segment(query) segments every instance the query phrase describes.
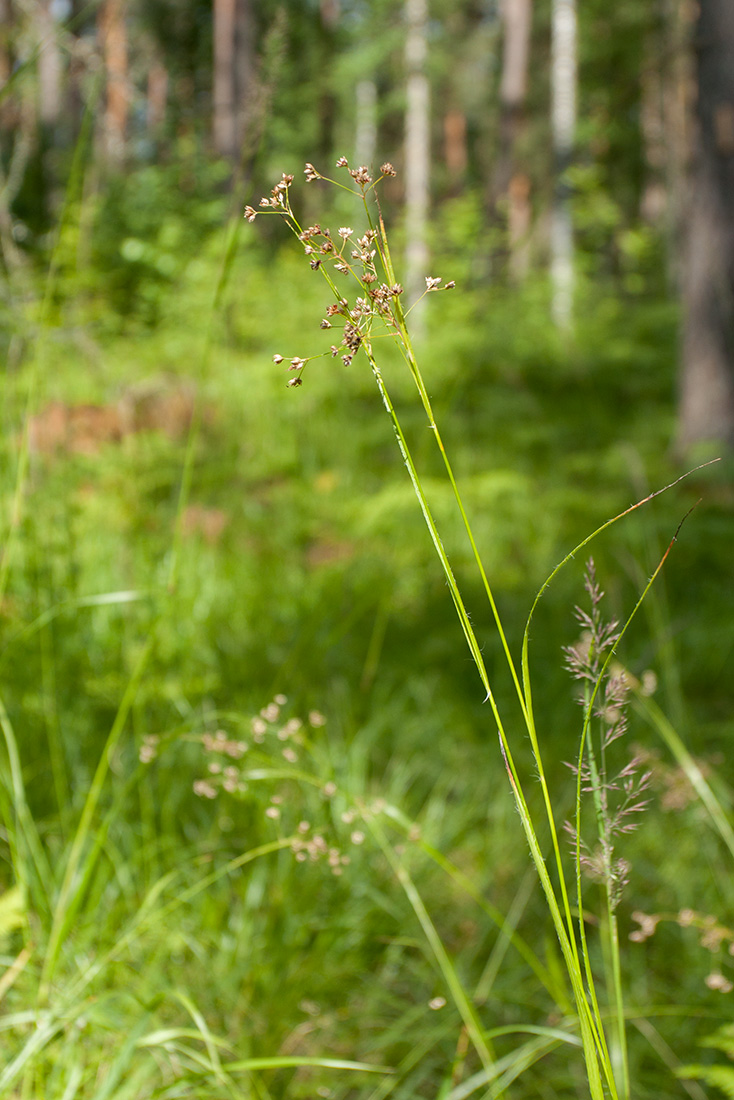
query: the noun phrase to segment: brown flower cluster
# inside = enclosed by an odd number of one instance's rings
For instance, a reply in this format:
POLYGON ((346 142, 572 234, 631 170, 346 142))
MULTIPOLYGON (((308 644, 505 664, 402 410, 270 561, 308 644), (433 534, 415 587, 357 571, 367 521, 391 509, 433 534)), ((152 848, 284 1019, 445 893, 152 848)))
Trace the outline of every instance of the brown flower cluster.
MULTIPOLYGON (((644 943, 653 936, 661 923, 674 923, 683 929, 693 928, 697 931, 700 946, 712 954, 719 954, 725 948, 729 956, 734 956, 734 931, 720 922, 718 918, 711 914, 703 914, 689 908, 683 908, 678 913, 666 914, 650 914, 640 911, 632 912, 632 918, 638 926, 628 935, 631 942, 644 943)), ((720 967, 714 967, 706 976, 704 980, 709 989, 724 993, 734 991, 734 983, 723 974, 720 967)))
MULTIPOLYGON (((372 225, 359 237, 351 226, 341 226, 336 234, 317 223, 302 229, 291 209, 289 191, 294 177, 285 173, 268 197, 260 199, 261 212, 274 212, 283 216, 301 243, 310 268, 324 274, 336 299, 328 306, 320 324, 321 329, 331 329, 338 323, 341 327, 341 339, 326 352, 309 357, 274 355, 272 360, 277 364, 288 362, 288 370, 294 374, 287 382, 289 387, 300 387, 305 366, 312 360, 323 356, 340 357, 345 366, 349 366, 358 350, 368 343, 374 321, 378 321, 394 336, 399 335, 403 311, 396 313, 395 302, 403 293, 402 284, 384 279, 381 273, 390 269, 382 250, 382 240, 372 225), (342 277, 357 285, 357 294, 352 304, 336 285, 342 277)), ((336 168, 345 168, 359 190, 354 191, 366 202, 367 196, 383 178, 397 176, 391 162, 383 162, 376 180, 365 164, 351 169, 346 156, 339 156, 336 168)), ((456 284, 452 280, 441 287, 441 277, 426 277, 426 292, 453 288, 456 284)), ((306 182, 321 180, 334 183, 307 161, 304 170, 306 182)), ((252 223, 259 211, 247 205, 244 216, 252 223)))

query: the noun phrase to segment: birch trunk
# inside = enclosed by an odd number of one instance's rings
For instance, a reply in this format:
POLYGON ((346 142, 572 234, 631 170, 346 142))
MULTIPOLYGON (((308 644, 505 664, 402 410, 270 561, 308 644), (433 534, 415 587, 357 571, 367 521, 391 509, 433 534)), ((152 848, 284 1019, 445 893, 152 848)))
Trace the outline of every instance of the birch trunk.
POLYGON ((552 103, 552 129, 556 184, 551 219, 551 257, 552 315, 557 327, 567 330, 571 328, 573 316, 574 276, 574 247, 570 190, 562 177, 572 162, 576 123, 577 22, 575 0, 553 0, 552 19, 551 97, 552 103))
MULTIPOLYGON (((429 205, 430 158, 430 94, 428 77, 426 72, 428 11, 426 0, 406 0, 407 32, 405 54, 407 78, 406 95, 407 101, 405 123, 405 170, 406 289, 411 301, 415 301, 425 289, 424 279, 428 272, 429 255, 427 241, 427 225, 429 205)), ((413 327, 417 337, 421 335, 423 314, 420 305, 413 315, 413 327)))

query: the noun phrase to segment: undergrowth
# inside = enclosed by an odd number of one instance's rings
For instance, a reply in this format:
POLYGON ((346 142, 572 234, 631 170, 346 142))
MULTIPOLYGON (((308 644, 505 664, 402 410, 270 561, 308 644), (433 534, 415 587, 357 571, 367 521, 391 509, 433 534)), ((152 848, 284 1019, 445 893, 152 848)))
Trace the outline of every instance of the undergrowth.
MULTIPOLYGON (((15 372, 6 374, 1 625, 0 1096, 103 1100, 110 1097, 388 1098, 493 1096, 697 1096, 717 1075, 694 1060, 694 1042, 725 1019, 731 900, 721 862, 734 854, 729 788, 717 763, 691 755, 679 655, 663 575, 648 588, 690 495, 670 506, 644 482, 666 430, 664 417, 646 430, 659 395, 652 379, 626 365, 629 347, 649 355, 659 335, 611 323, 601 349, 568 358, 542 328, 542 287, 526 289, 527 331, 508 323, 509 307, 495 302, 497 329, 479 326, 483 300, 429 279, 436 316, 419 369, 370 179, 350 177, 364 229, 346 235, 315 233, 301 245, 334 243, 316 273, 301 268, 274 231, 271 251, 241 240, 239 211, 223 233, 204 238, 221 197, 184 230, 178 204, 148 240, 158 201, 155 178, 140 210, 124 186, 84 208, 86 152, 80 147, 44 288, 17 322, 15 372), (38 429, 50 406, 120 411, 151 375, 163 395, 191 385, 196 405, 182 435, 158 426, 81 446, 71 430, 56 448, 38 446, 38 429), (612 610, 605 614, 593 580, 581 640, 571 610, 583 582, 571 559, 544 592, 523 635, 522 601, 541 584, 546 563, 613 513, 627 511, 627 533, 613 550, 598 540, 593 555, 612 610), (612 440, 604 410, 593 405, 589 442, 579 424, 591 390, 612 402, 621 383, 633 385, 645 431, 630 421, 626 445, 612 440), (341 249, 324 330, 304 349, 307 322, 321 303, 320 273, 341 249), (585 687, 580 724, 561 665, 560 640, 572 647, 585 687), (280 396, 281 374, 263 364, 275 327, 293 379, 305 383, 280 396), (389 432, 373 407, 376 380, 413 481, 398 476, 389 432), (123 264, 100 283, 90 267, 77 287, 71 258, 108 266, 120 247, 123 264), (323 338, 337 347, 338 384, 324 361, 304 364, 323 338), (619 501, 631 479, 646 510, 619 501), (471 663, 446 613, 458 612, 471 663), (76 248, 101 217, 95 248, 76 248), (199 254, 175 265, 192 234, 199 254), (644 814, 634 795, 647 772, 644 814), (631 624, 636 591, 649 593, 631 624), (122 313, 105 313, 110 293, 122 313)), ((270 210, 293 221, 288 182, 274 191, 270 210)), ((683 538, 668 564, 689 560, 683 538)))

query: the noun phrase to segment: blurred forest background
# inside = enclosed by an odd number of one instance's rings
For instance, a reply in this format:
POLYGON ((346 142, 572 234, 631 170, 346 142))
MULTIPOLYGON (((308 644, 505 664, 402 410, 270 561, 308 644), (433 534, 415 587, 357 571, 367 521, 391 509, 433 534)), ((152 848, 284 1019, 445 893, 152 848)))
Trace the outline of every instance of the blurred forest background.
MULTIPOLYGON (((512 804, 494 727, 367 363, 317 360, 294 391, 274 359, 328 350, 319 322, 329 295, 278 218, 242 219, 287 171, 301 224, 353 225, 360 212, 341 191, 302 180, 305 161, 330 177, 341 154, 353 165, 395 164, 381 196, 396 266, 411 300, 429 275, 457 281, 451 294, 429 295, 413 315, 418 353, 514 650, 536 591, 566 552, 604 521, 709 457, 720 457, 606 533, 592 547, 609 614, 624 622, 686 512, 700 500, 618 654, 638 685, 626 740, 652 771, 652 802, 625 846, 630 879, 619 908, 635 1098, 734 1095, 734 1075, 715 1050, 731 1051, 734 913, 730 846, 734 523, 734 7, 725 0, 0 0, 0 339, 4 361, 0 446, 0 811, 0 1098, 274 1097, 584 1097, 588 1088, 576 1048, 532 1029, 564 1026, 565 993, 554 940, 512 804), (503 1067, 494 1092, 480 1082, 461 1018, 394 865, 359 819, 365 805, 382 815, 390 850, 405 861, 503 1067), (687 745, 722 815, 717 829, 674 748, 687 745), (325 1065, 328 1058, 391 1067, 392 1074, 325 1065), (654 914, 655 935, 641 943, 634 914, 654 914)), ((532 639, 534 694, 555 791, 571 813, 581 714, 561 650, 579 636, 573 608, 583 601, 583 554, 558 576, 538 607, 532 639)), ((386 352, 386 368, 503 706, 517 706, 412 383, 386 352)))

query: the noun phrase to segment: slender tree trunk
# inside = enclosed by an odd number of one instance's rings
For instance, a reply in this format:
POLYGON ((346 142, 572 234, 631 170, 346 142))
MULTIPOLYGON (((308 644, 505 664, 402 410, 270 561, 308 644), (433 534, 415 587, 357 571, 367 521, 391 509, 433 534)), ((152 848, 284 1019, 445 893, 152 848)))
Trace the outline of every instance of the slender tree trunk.
POLYGON ((213 105, 214 109, 213 134, 216 152, 222 156, 235 158, 237 150, 236 95, 234 60, 235 50, 236 0, 214 0, 213 30, 214 38, 214 74, 213 105))
POLYGON ((693 38, 698 92, 695 115, 693 160, 686 223, 685 268, 683 276, 683 331, 678 443, 681 450, 706 441, 734 447, 734 4, 729 0, 699 0, 698 17, 693 38))
POLYGON ((169 80, 168 71, 160 60, 154 60, 151 64, 148 72, 146 101, 147 105, 147 112, 146 121, 149 132, 154 135, 161 127, 165 119, 168 94, 169 80))
POLYGON ((254 88, 255 54, 254 42, 255 36, 252 0, 237 0, 235 27, 236 36, 234 65, 235 71, 235 104, 237 155, 241 159, 246 130, 252 113, 252 100, 254 88))
POLYGON ((467 134, 467 121, 465 112, 456 108, 446 110, 443 120, 444 150, 445 163, 451 182, 455 185, 460 185, 466 171, 468 163, 467 134))
POLYGON ((518 139, 522 130, 527 92, 527 83, 530 36, 532 24, 532 0, 504 0, 501 10, 503 30, 502 73, 500 85, 500 144, 493 184, 493 197, 495 202, 506 195, 515 166, 518 139))
POLYGON ((503 215, 506 219, 509 251, 508 269, 512 282, 522 282, 529 264, 529 235, 531 219, 530 192, 530 177, 522 170, 518 148, 524 131, 528 78, 528 68, 532 22, 532 0, 503 0, 501 11, 503 30, 502 72, 500 86, 500 129, 498 154, 493 178, 490 204, 493 209, 504 207, 503 215))
POLYGON ((217 153, 234 161, 238 160, 241 153, 253 79, 254 58, 253 35, 253 18, 251 0, 214 0, 214 39, 213 138, 217 153))
MULTIPOLYGON (((429 259, 427 240, 427 225, 429 206, 430 160, 430 89, 426 70, 428 13, 426 0, 406 0, 405 9, 407 24, 405 56, 407 74, 405 132, 405 202, 406 254, 406 289, 412 301, 424 291, 429 259)), ((413 314, 414 330, 420 336, 421 316, 420 310, 413 314)))
POLYGON ((577 27, 575 0, 553 0, 552 19, 552 61, 551 82, 553 147, 556 181, 551 221, 551 258, 552 314, 556 325, 563 330, 572 326, 574 285, 574 255, 571 195, 563 177, 572 160, 575 136, 576 118, 577 27))
POLYGON ((125 0, 104 0, 99 15, 99 33, 103 52, 107 82, 107 90, 104 114, 104 144, 107 155, 113 160, 120 161, 124 157, 129 103, 128 86, 128 62, 127 35, 125 23, 125 0))
POLYGON ((39 119, 42 124, 51 127, 59 120, 62 103, 61 97, 62 83, 62 62, 51 0, 38 0, 35 9, 36 31, 39 42, 38 69, 39 109, 39 119))
POLYGON ((377 145, 377 89, 374 79, 363 79, 358 82, 356 88, 355 164, 371 166, 375 163, 377 145))

